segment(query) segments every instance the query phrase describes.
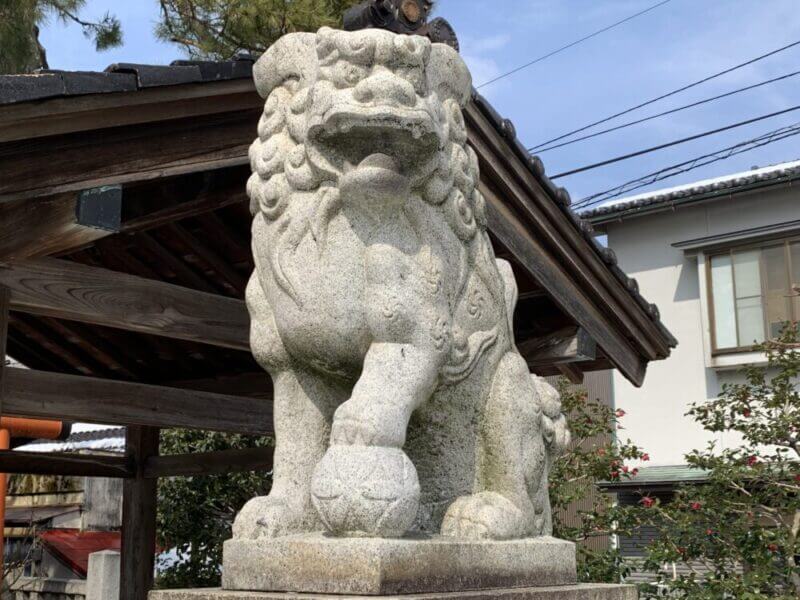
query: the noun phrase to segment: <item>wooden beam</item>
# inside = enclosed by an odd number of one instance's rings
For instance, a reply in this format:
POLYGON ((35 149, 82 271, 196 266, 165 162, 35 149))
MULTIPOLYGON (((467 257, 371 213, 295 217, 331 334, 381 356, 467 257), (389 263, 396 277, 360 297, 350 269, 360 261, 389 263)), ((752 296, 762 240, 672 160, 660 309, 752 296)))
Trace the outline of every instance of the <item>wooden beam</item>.
POLYGON ((653 321, 630 295, 623 284, 611 272, 588 242, 545 190, 530 171, 510 148, 508 143, 472 102, 464 112, 468 127, 470 144, 475 148, 481 160, 482 179, 489 177, 499 186, 506 200, 525 216, 528 229, 538 234, 545 244, 558 249, 557 253, 579 285, 601 306, 607 307, 607 314, 627 335, 649 359, 663 358, 669 355, 670 349, 664 336, 653 321))
POLYGON ((10 288, 12 310, 173 338, 198 342, 240 350, 249 351, 249 331, 250 321, 244 301, 188 289, 173 285, 57 259, 38 259, 33 261, 0 265, 0 284, 10 288))
POLYGON ((256 134, 258 119, 264 108, 252 108, 204 116, 172 119, 166 121, 65 134, 47 138, 46 143, 39 139, 26 139, 0 144, 0 202, 48 195, 94 187, 152 180, 169 176, 247 164, 249 147, 256 134))
POLYGON ((578 385, 583 383, 584 377, 583 371, 574 363, 564 363, 556 365, 556 367, 560 373, 564 376, 572 383, 578 385))
POLYGON ((268 471, 272 469, 273 459, 273 447, 260 447, 254 448, 240 449, 170 456, 153 456, 146 461, 144 469, 144 477, 151 478, 185 476, 197 476, 252 471, 268 471))
POLYGON ((127 459, 115 456, 87 455, 81 455, 65 453, 46 453, 9 450, 0 452, 0 472, 43 475, 82 476, 95 477, 124 478, 133 476, 133 470, 127 459))
POLYGON ((225 394, 231 394, 236 396, 265 399, 271 401, 273 397, 273 388, 271 376, 266 371, 258 371, 214 378, 172 381, 163 384, 171 387, 196 390, 206 392, 225 394))
POLYGON ((144 478, 144 465, 148 459, 158 455, 159 443, 159 429, 151 427, 129 427, 126 436, 126 458, 136 466, 134 478, 126 479, 123 484, 123 500, 121 556, 120 600, 147 600, 148 593, 152 589, 156 546, 157 480, 144 478))
POLYGON ((48 419, 58 419, 105 424, 168 427, 179 427, 259 435, 272 434, 272 405, 269 401, 190 390, 14 368, 6 368, 5 375, 4 413, 9 415, 48 419))
POLYGON ((8 339, 8 331, 10 300, 10 291, 4 286, 0 285, 0 414, 2 414, 5 384, 5 362, 7 353, 8 339))
POLYGON ((257 93, 252 78, 225 81, 196 83, 141 89, 134 93, 93 94, 46 99, 3 106, 0 112, 0 142, 57 135, 68 133, 123 126, 262 107, 264 102, 257 93))
POLYGON ((78 192, 72 192, 49 197, 0 203, 0 261, 45 256, 78 248, 114 233, 113 231, 82 225, 77 222, 78 192))
POLYGON ((550 296, 563 312, 579 323, 597 343, 625 376, 637 385, 641 385, 645 375, 646 361, 591 299, 587 297, 586 291, 577 285, 573 278, 542 243, 520 220, 491 187, 481 182, 480 189, 486 199, 487 217, 493 233, 515 256, 523 268, 547 289, 550 296))
POLYGON ((526 359, 530 367, 535 367, 576 362, 591 361, 596 358, 596 345, 593 339, 588 335, 584 329, 577 327, 570 327, 540 338, 527 340, 518 344, 519 351, 526 359))

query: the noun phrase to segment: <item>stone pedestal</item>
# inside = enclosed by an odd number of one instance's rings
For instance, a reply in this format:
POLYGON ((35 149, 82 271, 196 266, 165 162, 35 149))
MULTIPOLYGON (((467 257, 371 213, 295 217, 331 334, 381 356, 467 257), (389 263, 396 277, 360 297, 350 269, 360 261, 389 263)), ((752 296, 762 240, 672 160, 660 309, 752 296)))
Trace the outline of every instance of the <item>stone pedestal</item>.
POLYGON ((225 543, 223 585, 226 590, 268 591, 379 596, 397 594, 425 593, 574 584, 576 580, 575 549, 572 543, 548 537, 529 538, 505 541, 456 539, 443 537, 423 538, 337 538, 315 533, 254 541, 230 540, 225 543))
POLYGON ((638 596, 635 586, 588 584, 527 588, 501 589, 448 593, 418 594, 382 596, 368 596, 253 592, 224 591, 219 589, 159 591, 150 593, 149 600, 376 600, 380 599, 387 600, 637 600, 638 596))

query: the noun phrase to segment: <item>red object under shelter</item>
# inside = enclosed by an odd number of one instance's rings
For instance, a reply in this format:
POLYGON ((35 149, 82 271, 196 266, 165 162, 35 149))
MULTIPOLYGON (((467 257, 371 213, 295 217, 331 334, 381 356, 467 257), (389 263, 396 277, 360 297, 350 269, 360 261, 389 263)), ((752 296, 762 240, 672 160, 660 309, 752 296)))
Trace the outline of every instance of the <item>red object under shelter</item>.
POLYGON ((89 555, 102 550, 119 550, 121 545, 121 532, 105 532, 83 531, 75 529, 54 529, 40 533, 39 536, 43 543, 50 552, 69 567, 76 573, 84 577, 87 575, 89 555))

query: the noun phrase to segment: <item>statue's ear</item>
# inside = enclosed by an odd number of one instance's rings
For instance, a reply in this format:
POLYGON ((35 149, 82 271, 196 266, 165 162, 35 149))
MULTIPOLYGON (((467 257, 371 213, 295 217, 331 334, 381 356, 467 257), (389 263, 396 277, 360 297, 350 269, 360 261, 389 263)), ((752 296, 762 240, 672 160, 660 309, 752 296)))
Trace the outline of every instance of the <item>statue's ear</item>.
POLYGON ((253 74, 257 90, 263 98, 267 98, 273 90, 290 80, 298 81, 301 88, 309 85, 314 79, 317 68, 316 33, 293 33, 284 36, 274 43, 256 62, 253 69, 253 74))
POLYGON ((454 99, 463 109, 470 100, 472 87, 472 77, 465 63, 457 51, 445 44, 435 43, 432 47, 427 69, 429 86, 431 90, 436 91, 441 100, 454 99))

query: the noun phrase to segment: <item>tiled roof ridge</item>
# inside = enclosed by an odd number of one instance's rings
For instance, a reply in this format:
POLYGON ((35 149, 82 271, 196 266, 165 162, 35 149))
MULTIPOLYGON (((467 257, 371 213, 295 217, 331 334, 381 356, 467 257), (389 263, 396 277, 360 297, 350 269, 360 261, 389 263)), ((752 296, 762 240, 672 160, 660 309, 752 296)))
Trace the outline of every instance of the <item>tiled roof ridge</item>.
POLYGON ((778 163, 767 167, 732 174, 675 187, 658 190, 621 199, 612 203, 582 212, 580 217, 596 222, 603 222, 614 218, 624 213, 640 211, 647 208, 679 200, 684 201, 701 198, 727 195, 732 191, 749 189, 754 186, 771 185, 800 176, 800 161, 796 160, 778 163))
POLYGON ((494 127, 506 140, 517 156, 540 184, 547 191, 554 202, 574 224, 576 228, 601 259, 667 339, 672 347, 677 346, 677 341, 660 319, 660 313, 656 305, 648 302, 639 292, 638 284, 635 279, 629 277, 618 267, 616 254, 609 248, 604 247, 597 241, 592 223, 571 209, 571 196, 565 188, 556 186, 547 175, 543 162, 540 157, 531 153, 516 136, 516 129, 511 120, 503 118, 494 108, 477 90, 473 88, 472 97, 475 104, 494 127))
POLYGON ((67 444, 116 438, 120 437, 125 435, 125 427, 109 427, 104 429, 71 433, 66 439, 59 442, 54 442, 53 440, 41 439, 32 440, 25 445, 51 444, 56 443, 67 444))

